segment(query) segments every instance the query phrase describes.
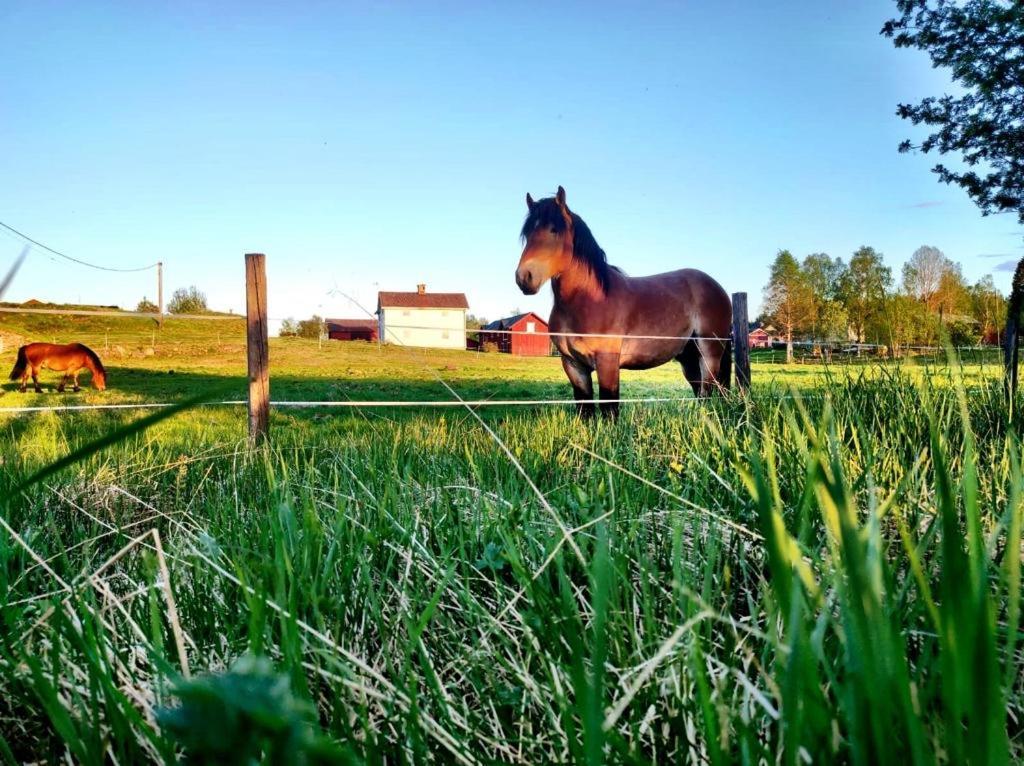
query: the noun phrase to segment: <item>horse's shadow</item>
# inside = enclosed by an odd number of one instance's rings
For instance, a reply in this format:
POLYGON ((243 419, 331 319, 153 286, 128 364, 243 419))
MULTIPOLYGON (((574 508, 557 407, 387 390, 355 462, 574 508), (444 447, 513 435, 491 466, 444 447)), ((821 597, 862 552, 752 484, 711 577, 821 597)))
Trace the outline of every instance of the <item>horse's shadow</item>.
MULTIPOLYGON (((56 390, 60 380, 60 374, 42 375, 40 381, 44 393, 35 394, 30 386, 25 394, 18 394, 19 382, 3 382, 0 386, 0 414, 4 407, 31 406, 60 406, 87 404, 173 403, 208 392, 218 400, 245 400, 247 393, 246 375, 212 371, 119 367, 107 367, 107 390, 102 392, 93 389, 90 378, 82 377, 82 389, 76 393, 67 388, 62 394, 56 390)), ((340 371, 320 371, 308 374, 276 373, 272 369, 270 381, 272 401, 336 402, 341 401, 426 401, 451 400, 455 397, 433 378, 360 377, 340 371)), ((559 381, 526 381, 495 377, 491 378, 451 379, 451 383, 461 398, 477 400, 498 399, 537 399, 568 398, 567 386, 559 381)))

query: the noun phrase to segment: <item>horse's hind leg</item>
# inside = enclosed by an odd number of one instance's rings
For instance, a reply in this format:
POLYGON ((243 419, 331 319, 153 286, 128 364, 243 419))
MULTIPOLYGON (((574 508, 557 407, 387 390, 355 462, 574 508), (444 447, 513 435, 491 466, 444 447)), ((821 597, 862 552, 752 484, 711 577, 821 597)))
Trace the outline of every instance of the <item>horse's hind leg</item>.
POLYGON ((726 351, 726 344, 722 341, 709 339, 694 341, 699 352, 700 372, 700 389, 699 396, 709 396, 716 391, 723 392, 728 384, 728 380, 723 382, 719 381, 719 376, 722 366, 722 359, 726 351))
POLYGON ((695 341, 692 340, 687 342, 682 351, 676 358, 680 363, 682 367, 684 376, 693 389, 695 396, 700 396, 702 388, 702 374, 700 352, 695 341))
POLYGON ((31 376, 33 381, 35 393, 42 393, 42 389, 39 383, 38 376, 39 371, 39 367, 33 366, 31 369, 31 376))
POLYGON ((62 376, 60 384, 58 384, 57 391, 61 393, 64 391, 67 382, 70 376, 66 373, 62 376))
POLYGON ((74 371, 70 376, 72 381, 73 387, 73 391, 77 393, 80 391, 80 387, 78 379, 78 376, 81 370, 80 369, 74 371))

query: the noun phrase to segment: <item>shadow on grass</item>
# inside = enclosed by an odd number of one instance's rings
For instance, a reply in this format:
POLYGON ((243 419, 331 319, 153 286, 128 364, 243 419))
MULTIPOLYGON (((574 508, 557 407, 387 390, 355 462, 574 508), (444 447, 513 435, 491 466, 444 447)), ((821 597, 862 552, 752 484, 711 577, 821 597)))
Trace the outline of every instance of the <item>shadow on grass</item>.
MULTIPOLYGON (((3 407, 133 403, 142 402, 172 402, 195 395, 210 387, 229 386, 228 399, 245 399, 247 389, 246 376, 203 372, 110 367, 108 371, 108 389, 104 392, 95 391, 87 375, 81 377, 82 390, 76 394, 69 389, 62 393, 56 391, 61 376, 55 373, 44 373, 40 380, 43 394, 32 393, 31 381, 27 394, 18 394, 18 382, 6 382, 0 385, 0 411, 3 407)), ((271 374, 271 399, 278 401, 421 401, 451 401, 454 397, 437 379, 425 374, 421 377, 340 377, 317 375, 271 374)), ((460 396, 473 399, 572 398, 568 383, 541 381, 519 381, 502 378, 463 377, 450 375, 444 377, 460 396)))

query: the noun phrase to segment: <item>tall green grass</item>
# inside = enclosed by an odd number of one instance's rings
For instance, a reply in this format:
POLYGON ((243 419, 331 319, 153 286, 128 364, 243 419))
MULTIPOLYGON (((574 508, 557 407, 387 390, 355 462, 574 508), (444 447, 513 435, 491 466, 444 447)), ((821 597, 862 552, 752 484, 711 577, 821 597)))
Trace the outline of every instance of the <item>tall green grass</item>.
POLYGON ((1024 757, 1020 629, 1022 454, 998 386, 961 389, 892 373, 836 378, 793 399, 770 397, 627 409, 619 423, 579 423, 564 412, 491 412, 487 421, 522 464, 558 517, 554 519, 482 427, 463 413, 354 413, 332 418, 275 415, 273 447, 246 450, 237 414, 196 410, 162 421, 15 493, 24 477, 105 432, 111 421, 97 416, 45 417, 23 425, 0 447, 3 517, 23 542, 0 534, 0 761, 71 759, 84 763, 197 758, 255 757, 269 762, 894 763, 1006 763, 1024 757), (214 754, 218 741, 250 743, 214 754), (176 649, 175 628, 183 635, 185 663, 176 649))

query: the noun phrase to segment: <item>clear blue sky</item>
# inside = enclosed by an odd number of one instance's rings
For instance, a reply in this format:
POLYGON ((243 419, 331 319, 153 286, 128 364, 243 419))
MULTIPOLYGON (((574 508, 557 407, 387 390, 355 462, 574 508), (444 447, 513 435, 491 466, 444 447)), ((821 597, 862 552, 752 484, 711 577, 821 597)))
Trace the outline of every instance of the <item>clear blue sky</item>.
MULTIPOLYGON (((948 82, 919 52, 897 51, 877 32, 894 7, 892 1, 753 3, 538 3, 83 3, 6 0, 0 11, 0 220, 76 257, 122 267, 164 260, 167 290, 196 283, 217 309, 244 307, 242 254, 254 250, 267 252, 271 316, 360 315, 332 290, 351 292, 372 308, 376 289, 409 290, 422 280, 431 290, 466 291, 473 311, 491 318, 516 307, 547 312, 551 291, 524 298, 513 283, 526 192, 546 196, 561 183, 613 262, 634 275, 690 266, 707 270, 730 291, 747 290, 757 306, 771 259, 779 248, 847 257, 863 243, 882 251, 895 273, 918 245, 933 244, 958 261, 971 281, 991 271, 1004 291, 1010 276, 998 266, 1021 255, 1021 228, 1008 215, 983 218, 961 190, 939 185, 929 170, 935 158, 896 154, 900 139, 921 134, 894 116, 896 103, 948 90, 948 82)), ((7 296, 133 305, 144 295, 154 298, 156 276, 107 274, 52 261, 36 251, 7 296)), ((16 238, 0 234, 0 266, 20 252, 16 238)))

